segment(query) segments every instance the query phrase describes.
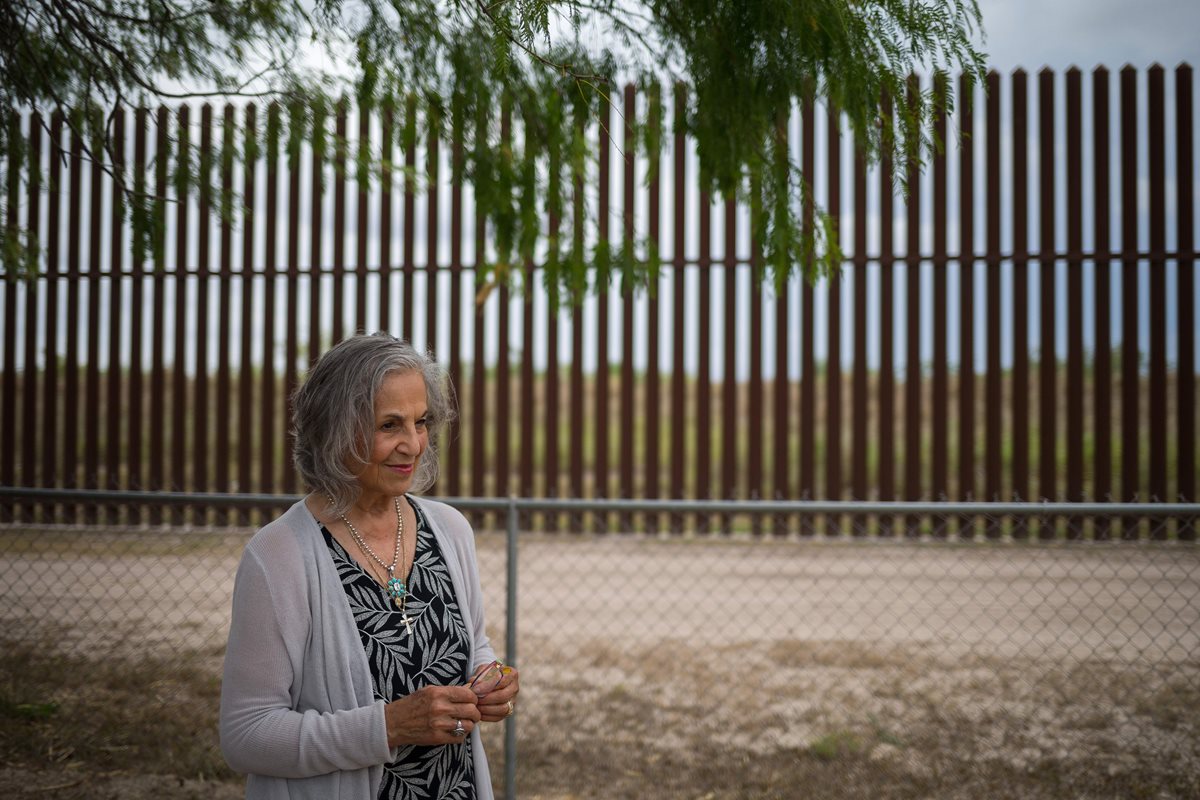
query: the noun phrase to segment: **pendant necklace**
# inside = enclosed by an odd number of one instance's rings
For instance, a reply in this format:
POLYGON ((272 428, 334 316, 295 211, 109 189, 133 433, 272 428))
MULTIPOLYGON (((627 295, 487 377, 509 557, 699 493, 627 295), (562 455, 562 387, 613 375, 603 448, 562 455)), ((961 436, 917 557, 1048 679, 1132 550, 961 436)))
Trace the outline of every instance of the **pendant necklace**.
POLYGON ((405 583, 394 574, 403 550, 404 524, 399 497, 394 499, 397 518, 397 534, 393 558, 390 565, 376 554, 345 514, 340 514, 340 519, 346 526, 355 542, 364 553, 386 570, 388 576, 385 587, 387 593, 401 613, 401 620, 410 636, 412 632, 411 620, 407 614, 405 606, 408 593, 405 583))

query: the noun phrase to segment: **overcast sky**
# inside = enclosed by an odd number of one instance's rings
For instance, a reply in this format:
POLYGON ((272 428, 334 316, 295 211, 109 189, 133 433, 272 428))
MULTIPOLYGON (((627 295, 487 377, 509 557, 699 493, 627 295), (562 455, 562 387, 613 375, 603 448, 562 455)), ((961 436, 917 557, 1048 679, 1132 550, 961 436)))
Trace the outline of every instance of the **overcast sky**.
POLYGON ((1019 66, 1034 72, 1047 65, 1059 72, 1073 65, 1087 71, 1102 63, 1114 71, 1128 62, 1141 70, 1156 62, 1170 70, 1186 59, 1194 69, 1200 68, 1200 0, 979 0, 987 39, 984 46, 992 66, 999 71, 1009 71, 1019 66))

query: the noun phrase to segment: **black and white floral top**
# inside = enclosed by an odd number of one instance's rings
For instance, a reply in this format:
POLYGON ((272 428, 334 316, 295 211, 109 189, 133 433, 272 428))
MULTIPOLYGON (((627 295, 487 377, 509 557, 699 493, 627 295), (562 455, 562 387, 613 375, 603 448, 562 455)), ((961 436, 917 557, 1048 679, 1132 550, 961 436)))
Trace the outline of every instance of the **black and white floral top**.
MULTIPOLYGON (((405 608, 411 624, 411 635, 402 621, 401 613, 384 589, 342 547, 324 526, 322 532, 339 574, 371 668, 375 696, 390 702, 429 685, 452 685, 461 683, 470 657, 469 639, 442 552, 420 509, 413 505, 417 522, 416 547, 413 565, 406 582, 409 593, 405 608)), ((457 744, 401 747, 396 760, 385 765, 378 796, 380 800, 422 800, 429 798, 468 800, 475 798, 474 769, 469 740, 457 744)))

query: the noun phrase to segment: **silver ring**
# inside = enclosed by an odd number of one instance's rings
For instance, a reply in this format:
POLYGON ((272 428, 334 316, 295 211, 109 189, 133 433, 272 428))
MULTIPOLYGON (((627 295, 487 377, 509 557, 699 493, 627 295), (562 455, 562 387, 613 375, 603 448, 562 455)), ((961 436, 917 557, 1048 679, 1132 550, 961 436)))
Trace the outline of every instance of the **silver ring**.
POLYGON ((452 732, 454 736, 465 736, 466 732, 464 728, 463 723, 461 719, 457 719, 456 722, 455 727, 452 732))

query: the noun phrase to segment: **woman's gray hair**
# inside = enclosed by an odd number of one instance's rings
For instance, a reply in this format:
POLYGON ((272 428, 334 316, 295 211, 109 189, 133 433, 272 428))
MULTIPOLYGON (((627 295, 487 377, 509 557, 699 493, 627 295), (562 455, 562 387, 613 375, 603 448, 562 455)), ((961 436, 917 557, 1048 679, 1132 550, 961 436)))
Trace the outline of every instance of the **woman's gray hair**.
POLYGON ((455 416, 453 395, 442 369, 428 354, 416 350, 411 344, 383 332, 367 335, 359 334, 345 340, 321 356, 292 396, 294 449, 293 463, 310 490, 332 500, 327 511, 335 515, 345 513, 358 498, 362 487, 348 464, 368 462, 374 434, 376 398, 386 378, 393 373, 420 372, 426 386, 428 446, 419 462, 410 490, 418 493, 432 486, 438 474, 438 434, 455 416))

